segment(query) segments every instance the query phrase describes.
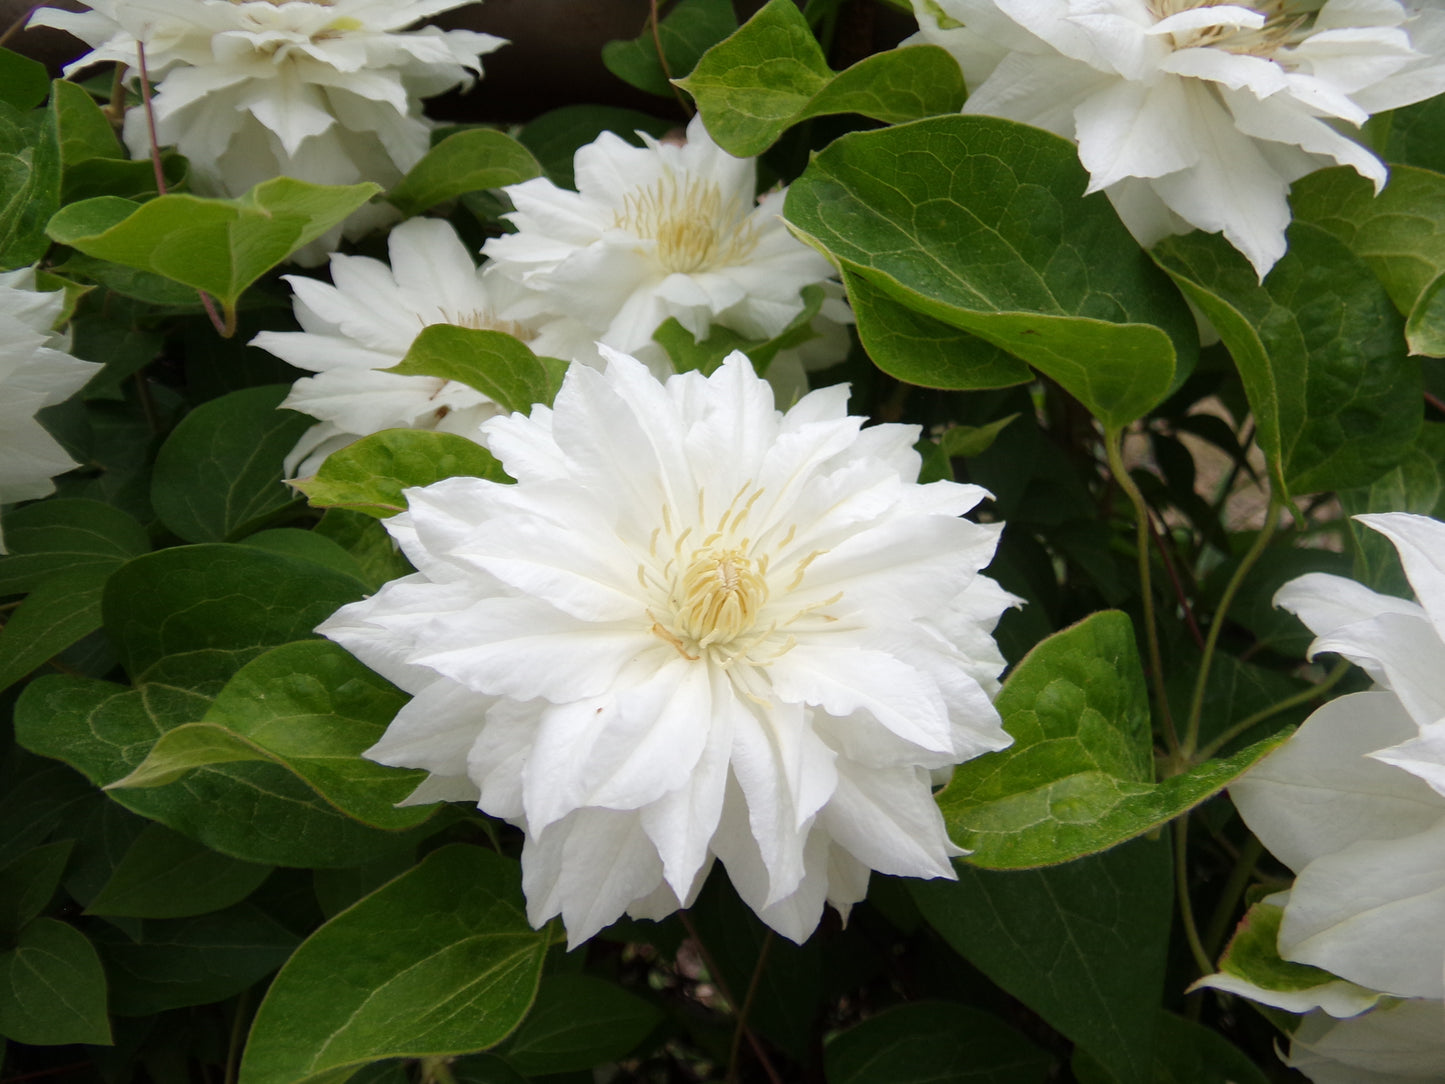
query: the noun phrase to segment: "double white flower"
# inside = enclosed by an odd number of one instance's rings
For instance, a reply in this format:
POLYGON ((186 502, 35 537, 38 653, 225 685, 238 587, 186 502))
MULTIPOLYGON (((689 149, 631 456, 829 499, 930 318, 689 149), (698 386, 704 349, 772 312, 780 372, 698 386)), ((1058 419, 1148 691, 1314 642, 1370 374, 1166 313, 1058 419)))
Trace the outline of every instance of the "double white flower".
MULTIPOLYGON (((78 13, 42 7, 31 23, 64 29, 85 41, 93 51, 66 67, 66 74, 109 60, 125 64, 137 75, 139 45, 144 44, 148 73, 155 86, 153 107, 158 144, 175 146, 189 160, 195 189, 207 195, 238 196, 259 182, 283 175, 325 185, 371 181, 390 188, 428 151, 431 126, 422 114, 419 100, 468 83, 482 73, 480 57, 506 44, 502 39, 468 30, 404 29, 423 19, 476 0, 89 0, 90 12, 78 13)), ((123 134, 132 157, 147 157, 150 143, 143 109, 128 111, 123 134)), ((366 208, 348 222, 348 236, 356 236, 387 218, 385 207, 366 208)), ((325 248, 312 245, 308 262, 319 262, 325 248)))
POLYGON ((1253 833, 1298 876, 1284 903, 1277 948, 1284 959, 1317 966, 1347 981, 1328 986, 1319 999, 1247 987, 1226 976, 1213 976, 1211 984, 1297 1012, 1314 1009, 1294 1037, 1293 1062, 1320 1084, 1400 1079, 1440 1081, 1445 1063, 1445 524, 1418 515, 1386 514, 1359 517, 1394 543, 1419 601, 1384 596, 1344 578, 1314 573, 1287 583, 1275 599, 1317 634, 1311 653, 1336 652, 1363 668, 1380 688, 1335 699, 1314 713, 1291 739, 1231 787, 1231 796, 1253 833), (1382 995, 1409 1000, 1354 1016, 1382 995))
MULTIPOLYGON (((35 414, 42 408, 58 404, 77 392, 101 367, 68 354, 69 338, 52 330, 64 307, 64 292, 37 291, 33 267, 0 273, 0 505, 45 496, 54 490, 51 479, 77 465, 38 421, 35 414)), ((0 552, 4 552, 3 535, 0 535, 0 552)))
POLYGON ((482 250, 495 272, 530 290, 530 301, 517 311, 522 319, 568 321, 584 337, 644 359, 661 375, 671 368, 652 334, 671 317, 699 340, 719 326, 760 341, 779 335, 804 311, 802 288, 819 283, 829 294, 812 326, 818 338, 774 359, 769 378, 803 387, 802 371, 841 361, 849 346, 843 325, 852 321, 828 260, 790 235, 780 216, 785 193, 777 190, 756 199, 756 159, 732 157, 714 143, 699 118, 693 118, 682 144, 661 143, 641 133, 646 145, 636 148, 609 131, 575 154, 576 193, 539 178, 505 188, 517 210, 506 217, 517 232, 488 240, 482 250))
POLYGON ((1223 234, 1263 276, 1284 253, 1290 182, 1327 164, 1349 165, 1381 187, 1387 171, 1376 155, 1346 134, 1374 114, 1445 92, 1445 13, 1433 0, 1258 0, 1235 4, 1206 0, 913 0, 923 39, 942 45, 960 61, 971 94, 963 110, 1031 123, 1076 141, 1094 191, 1104 190, 1133 234, 1145 245, 1192 227, 1223 234))
POLYGON ((460 477, 408 492, 409 509, 386 524, 419 571, 340 611, 319 629, 415 696, 368 756, 432 773, 414 800, 466 799, 526 830, 522 876, 533 923, 561 913, 574 945, 626 913, 655 919, 691 902, 716 857, 743 898, 771 927, 800 942, 816 927, 826 898, 843 913, 865 895, 870 872, 950 878, 952 847, 930 789, 930 772, 1010 743, 989 700, 1003 663, 990 631, 1013 599, 978 571, 990 561, 1000 529, 958 518, 986 495, 979 488, 946 482, 918 485, 917 429, 847 416, 845 385, 810 393, 784 415, 745 357, 735 353, 710 377, 687 372, 660 384, 639 361, 609 350, 606 372, 574 364, 553 407, 486 421, 482 433, 516 485, 460 477))

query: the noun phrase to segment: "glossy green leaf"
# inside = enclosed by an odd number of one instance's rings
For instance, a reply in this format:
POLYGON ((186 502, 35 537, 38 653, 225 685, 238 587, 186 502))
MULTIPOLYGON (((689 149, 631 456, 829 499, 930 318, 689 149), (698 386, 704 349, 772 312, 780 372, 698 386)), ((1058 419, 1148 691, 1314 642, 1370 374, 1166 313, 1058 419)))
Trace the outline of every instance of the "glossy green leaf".
POLYGON ((493 1047, 520 1023, 534 999, 551 931, 532 931, 523 912, 519 867, 514 861, 477 847, 455 845, 433 852, 419 865, 319 928, 296 952, 272 984, 256 1016, 241 1066, 240 1084, 290 1084, 386 1058, 456 1055, 493 1047))
MULTIPOLYGON (((1215 1030, 1163 1011, 1158 1018, 1151 1084, 1268 1084, 1269 1078, 1242 1052, 1215 1030)), ((1079 1084, 1114 1084, 1114 1077, 1084 1050, 1078 1049, 1071 1066, 1079 1084)))
POLYGON ((411 573, 414 569, 381 523, 371 516, 344 508, 329 508, 312 533, 332 540, 346 552, 358 566, 369 593, 373 593, 385 582, 411 573))
POLYGON ((306 415, 277 408, 290 389, 284 386, 266 386, 234 392, 198 406, 179 423, 158 451, 151 482, 151 503, 167 528, 188 542, 219 542, 244 535, 298 498, 284 482, 283 460, 315 420, 306 415))
POLYGON ((1391 112, 1384 157, 1387 161, 1445 172, 1445 98, 1437 96, 1391 112))
POLYGON ((293 483, 306 495, 312 507, 341 508, 384 519, 406 509, 405 488, 423 486, 452 476, 476 476, 499 482, 510 481, 499 461, 480 445, 462 436, 431 430, 393 429, 370 435, 329 455, 316 476, 293 483))
POLYGON ((383 829, 409 828, 427 819, 434 810, 424 806, 397 807, 426 776, 422 772, 397 770, 364 759, 361 754, 378 740, 409 698, 337 645, 325 640, 306 640, 274 648, 242 667, 220 692, 202 720, 177 727, 163 735, 136 769, 110 786, 114 788, 161 787, 202 766, 250 761, 271 762, 290 772, 336 808, 361 821, 383 829))
POLYGON ((219 910, 244 900, 271 872, 271 866, 242 862, 218 853, 159 824, 152 824, 135 840, 104 887, 86 907, 91 914, 143 918, 181 918, 219 910))
POLYGON ((400 363, 385 371, 406 375, 438 377, 462 383, 481 393, 507 411, 528 413, 535 403, 550 405, 560 385, 568 363, 558 359, 540 358, 517 338, 504 332, 445 324, 435 324, 423 328, 400 363))
POLYGON ((1156 258, 1214 325, 1236 362, 1257 427, 1257 440, 1285 493, 1296 494, 1368 484, 1398 463, 1418 433, 1422 411, 1419 363, 1407 358, 1402 321, 1378 279, 1344 244, 1318 227, 1296 221, 1289 230, 1289 248, 1261 285, 1247 261, 1220 236, 1196 233, 1164 240, 1155 250, 1156 258))
POLYGON ((756 156, 769 148, 790 127, 814 116, 852 112, 891 124, 960 111, 966 96, 959 64, 943 49, 933 45, 906 46, 868 56, 843 72, 834 74, 804 15, 791 0, 771 0, 734 34, 711 48, 688 77, 678 82, 696 101, 712 138, 735 157, 756 156))
POLYGON ((45 101, 50 88, 50 80, 44 64, 6 48, 0 48, 0 102, 23 112, 37 107, 45 101))
POLYGON ((1291 188, 1291 204, 1295 220, 1309 222, 1326 230, 1343 242, 1377 274, 1399 311, 1407 317, 1406 335, 1411 353, 1445 357, 1445 297, 1441 296, 1442 277, 1445 273, 1445 174, 1404 166, 1392 167, 1389 183, 1377 197, 1371 183, 1346 167, 1320 171, 1300 180, 1291 188))
POLYGON ((33 848, 0 868, 0 943, 10 938, 45 909, 58 887, 74 845, 73 840, 62 840, 33 848))
POLYGON ((41 582, 9 616, 0 633, 0 690, 7 688, 60 652, 102 626, 102 593, 113 568, 102 565, 90 565, 57 573, 41 582))
POLYGON ((110 1044, 111 1034, 106 1012, 106 983, 101 964, 91 943, 73 927, 52 918, 37 918, 21 930, 13 946, 0 953, 0 1034, 14 1041, 34 1045, 58 1045, 70 1043, 110 1044))
POLYGON ((299 937, 251 904, 241 904, 222 911, 190 918, 142 921, 134 939, 108 925, 98 925, 93 936, 110 978, 112 1008, 118 1015, 149 1016, 166 1010, 221 1001, 248 989, 284 963, 298 945, 299 937))
POLYGON ((38 262, 49 247, 45 225, 60 207, 61 172, 59 147, 53 109, 39 114, 25 114, 0 101, 0 271, 38 262))
POLYGON ((834 1037, 824 1050, 828 1084, 940 1084, 945 1081, 960 1084, 1044 1084, 1053 1062, 1049 1055, 992 1014, 958 1004, 935 1002, 914 1002, 891 1008, 834 1037))
MULTIPOLYGON (((1134 242, 1102 195, 1084 196, 1088 180, 1071 143, 1040 130, 986 116, 945 116, 842 137, 817 154, 789 190, 784 213, 794 230, 831 256, 850 275, 863 278, 892 301, 989 342, 1041 370, 1075 396, 1107 427, 1120 427, 1161 402, 1193 367, 1196 345, 1193 321, 1178 294, 1134 242)), ((964 387, 971 361, 965 355, 943 377, 949 386, 964 387)))
POLYGON ((387 199, 408 216, 419 214, 439 204, 473 191, 499 188, 528 180, 541 174, 541 166, 526 147, 501 131, 487 128, 474 128, 452 134, 435 145, 387 195, 387 199))
POLYGON ((658 96, 671 97, 674 92, 668 79, 679 79, 692 71, 698 60, 709 48, 735 30, 737 23, 730 0, 680 0, 667 11, 654 32, 650 23, 635 40, 613 40, 603 46, 601 55, 604 64, 612 74, 633 86, 658 96))
MULTIPOLYGON (((1350 516, 1372 512, 1405 512, 1445 519, 1445 424, 1427 422, 1399 464, 1366 487, 1342 492, 1339 497, 1345 513, 1350 516)), ((1363 524, 1350 520, 1350 527, 1355 545, 1356 578, 1376 590, 1402 597, 1409 597, 1414 593, 1405 577, 1395 549, 1388 539, 1363 524)))
POLYGON ((380 190, 371 183, 343 186, 316 185, 285 176, 262 182, 237 199, 204 198, 185 194, 170 194, 139 205, 113 197, 100 197, 67 206, 48 223, 49 237, 95 257, 161 275, 206 293, 232 308, 246 288, 269 269, 337 225, 380 190))
POLYGON ((316 531, 297 528, 274 528, 246 536, 240 544, 261 549, 296 559, 310 561, 354 578, 365 586, 370 584, 369 577, 355 557, 335 541, 316 531))
MULTIPOLYGON (((324 867, 342 867, 370 862, 390 849, 410 845, 405 835, 371 829, 335 809, 292 773, 272 763, 247 762, 203 767, 164 787, 111 791, 111 797, 127 808, 190 837, 225 855, 255 864, 324 867)), ((39 679, 27 687, 16 707, 16 739, 31 751, 65 761, 101 787, 117 781, 139 765, 161 734, 203 717, 212 704, 209 696, 163 684, 143 684, 134 690, 105 681, 56 676, 39 679)))
POLYGON ((1137 840, 1097 855, 1042 870, 997 872, 958 866, 959 881, 909 881, 909 886, 924 917, 967 960, 1069 1039, 1101 1060, 1119 1084, 1154 1084, 1151 1069, 1157 1008, 1163 993, 1172 904, 1170 847, 1166 841, 1137 840))
POLYGON ((101 108, 84 88, 66 80, 55 80, 51 87, 56 118, 62 166, 67 169, 89 159, 128 159, 128 155, 117 138, 109 120, 101 108))
POLYGON ((585 1070, 620 1059, 631 1052, 663 1018, 658 1008, 614 983, 586 975, 557 974, 543 978, 532 1009, 499 1052, 514 1069, 526 1076, 585 1070))
MULTIPOLYGON (((361 584, 352 577, 306 562, 251 547, 210 544, 174 548, 136 558, 116 572, 108 583, 104 600, 105 625, 130 676, 138 683, 158 681, 214 695, 237 670, 270 647, 310 637, 315 626, 341 606, 362 596, 361 584)), ((199 713, 184 721, 199 721, 199 713)))
POLYGON ((1183 774, 1154 783, 1148 695, 1130 619, 1115 610, 1091 616, 1041 643, 1015 668, 995 702, 1014 745, 961 764, 938 799, 952 840, 971 851, 966 861, 990 869, 1019 869, 1064 862, 1103 850, 1160 826, 1215 794, 1283 739, 1283 734, 1261 741, 1228 759, 1206 762, 1183 774))

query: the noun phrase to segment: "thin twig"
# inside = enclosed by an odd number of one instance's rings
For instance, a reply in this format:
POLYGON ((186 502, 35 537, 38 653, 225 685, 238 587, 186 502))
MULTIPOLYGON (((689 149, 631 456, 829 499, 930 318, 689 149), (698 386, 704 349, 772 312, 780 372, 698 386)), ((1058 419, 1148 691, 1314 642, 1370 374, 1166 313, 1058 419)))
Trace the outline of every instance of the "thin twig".
POLYGON ((1423 391, 1423 397, 1425 402, 1441 413, 1445 413, 1445 402, 1435 395, 1428 391, 1423 391))
POLYGON ((1175 838, 1175 856, 1176 890, 1181 918, 1189 948, 1201 975, 1209 975, 1213 970, 1213 964, 1200 938, 1188 890, 1189 886, 1187 859, 1188 816, 1187 812, 1174 820, 1175 838))
POLYGON ((1175 565, 1169 555, 1161 534, 1155 526, 1151 517, 1149 521, 1150 534, 1163 566, 1169 579, 1177 601, 1183 612, 1192 637, 1198 647, 1203 648, 1204 639, 1191 606, 1185 593, 1175 565))
POLYGON ((26 10, 0 34, 0 47, 6 46, 10 39, 20 32, 33 14, 46 4, 43 1, 34 5, 26 10))
POLYGON ((681 90, 672 83, 672 73, 661 40, 658 0, 650 0, 650 28, 659 64, 675 98, 686 115, 691 118, 695 111, 691 104, 681 90))
POLYGON ((1282 699, 1234 724, 1198 751, 1199 760, 1206 760, 1212 757, 1231 741, 1273 716, 1317 698, 1334 686, 1350 668, 1349 662, 1341 659, 1323 681, 1282 699))
POLYGON ((92 1067, 92 1063, 88 1061, 80 1061, 7 1077, 0 1080, 0 1084, 19 1084, 19 1082, 37 1079, 92 1067))
MULTIPOLYGON (((713 983, 735 1012, 739 1012, 740 1004, 732 995, 722 973, 698 932, 688 911, 684 909, 678 912, 679 917, 689 936, 696 945, 713 983)), ((782 1080, 772 1065, 763 1046, 751 1029, 747 1027, 744 1019, 741 1024, 744 1036, 748 1041, 770 1081, 774 1084, 782 1084, 782 1080)))
POLYGON ((743 1003, 738 1012, 737 1022, 730 1045, 728 1065, 728 1081, 735 1079, 739 1062, 738 1058, 745 1028, 759 988, 761 978, 774 937, 774 932, 770 928, 766 934, 757 959, 743 1003))

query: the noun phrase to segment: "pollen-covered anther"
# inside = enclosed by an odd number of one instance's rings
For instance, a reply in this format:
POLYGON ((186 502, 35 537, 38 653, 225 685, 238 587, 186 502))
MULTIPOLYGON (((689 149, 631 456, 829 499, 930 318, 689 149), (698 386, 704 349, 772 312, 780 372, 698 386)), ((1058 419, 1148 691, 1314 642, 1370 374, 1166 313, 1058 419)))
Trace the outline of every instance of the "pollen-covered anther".
POLYGON ((656 259, 669 272, 688 274, 743 261, 757 244, 757 232, 746 220, 750 209, 735 198, 725 198, 716 182, 667 172, 653 185, 634 190, 625 196, 623 209, 617 213, 615 225, 656 242, 656 259))
POLYGON ((755 569, 753 560, 739 550, 723 550, 703 549, 696 552, 675 585, 673 601, 679 629, 701 647, 717 644, 727 645, 752 628, 768 598, 768 588, 763 576, 755 569))

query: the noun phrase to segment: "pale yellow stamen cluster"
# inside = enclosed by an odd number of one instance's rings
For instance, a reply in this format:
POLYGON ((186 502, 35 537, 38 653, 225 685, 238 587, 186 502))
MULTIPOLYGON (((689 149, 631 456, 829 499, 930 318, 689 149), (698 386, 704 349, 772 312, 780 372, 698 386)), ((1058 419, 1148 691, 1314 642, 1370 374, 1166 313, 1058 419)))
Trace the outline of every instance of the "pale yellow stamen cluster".
POLYGON ((1147 0, 1151 14, 1161 20, 1188 10, 1226 5, 1245 7, 1265 17, 1264 25, 1256 29, 1225 27, 1206 28, 1172 36, 1175 49, 1210 47, 1237 54, 1276 59, 1281 51, 1299 44, 1311 33, 1314 13, 1319 5, 1308 0, 1253 0, 1249 3, 1233 3, 1229 0, 1147 0))
MULTIPOLYGON (((796 645, 791 629, 805 617, 815 614, 826 623, 835 619, 819 612, 839 602, 841 594, 788 611, 768 608, 775 595, 784 595, 799 588, 809 565, 826 551, 818 550, 782 562, 791 570, 784 583, 773 561, 773 554, 786 554, 798 532, 792 524, 781 538, 771 542, 742 535, 742 529, 764 491, 748 483, 739 490, 717 521, 714 529, 699 540, 692 525, 678 530, 670 506, 662 507, 662 525, 654 530, 649 547, 649 561, 638 566, 638 581, 655 602, 646 612, 653 633, 690 661, 706 658, 726 669, 740 660, 766 666, 796 645)), ((705 522, 706 494, 699 493, 697 522, 705 522)))
POLYGON ((724 199, 718 185, 702 177, 679 176, 669 171, 651 186, 633 190, 625 198, 623 208, 615 214, 615 227, 656 242, 656 259, 667 271, 686 274, 742 262, 757 244, 757 232, 747 220, 751 208, 738 198, 724 199))

